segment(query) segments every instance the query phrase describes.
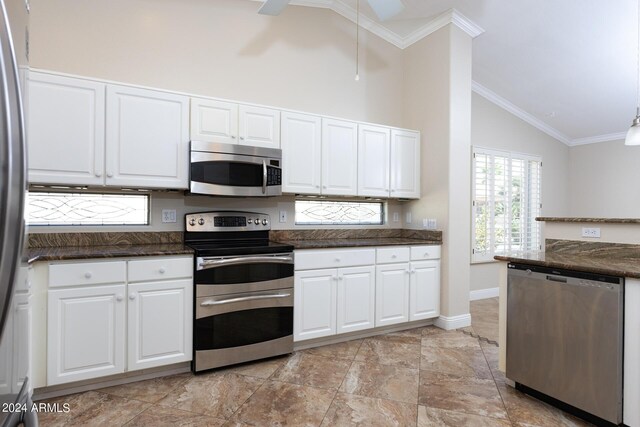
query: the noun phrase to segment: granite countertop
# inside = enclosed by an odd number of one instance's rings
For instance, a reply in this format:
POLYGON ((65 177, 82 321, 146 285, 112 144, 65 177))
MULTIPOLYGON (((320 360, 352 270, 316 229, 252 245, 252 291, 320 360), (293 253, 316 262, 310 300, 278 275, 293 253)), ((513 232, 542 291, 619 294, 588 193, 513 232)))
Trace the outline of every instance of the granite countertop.
POLYGON ((27 248, 26 255, 29 263, 43 261, 66 260, 72 260, 98 258, 111 258, 145 256, 186 255, 194 254, 194 250, 180 243, 166 243, 164 244, 143 244, 139 245, 123 244, 96 246, 76 246, 54 247, 45 247, 27 248))
POLYGON ((578 217, 536 217, 536 221, 553 222, 560 222, 583 223, 600 223, 623 224, 640 224, 640 219, 636 218, 600 218, 578 217))
POLYGON ((622 258, 595 256, 594 254, 579 254, 551 252, 514 252, 509 254, 493 257, 497 260, 556 268, 617 276, 640 279, 640 258, 622 258))
POLYGON ((391 237, 382 237, 380 238, 346 239, 316 239, 294 240, 277 240, 281 243, 293 245, 295 249, 312 249, 333 248, 356 247, 387 246, 412 245, 440 245, 443 243, 439 240, 433 240, 409 238, 391 237))

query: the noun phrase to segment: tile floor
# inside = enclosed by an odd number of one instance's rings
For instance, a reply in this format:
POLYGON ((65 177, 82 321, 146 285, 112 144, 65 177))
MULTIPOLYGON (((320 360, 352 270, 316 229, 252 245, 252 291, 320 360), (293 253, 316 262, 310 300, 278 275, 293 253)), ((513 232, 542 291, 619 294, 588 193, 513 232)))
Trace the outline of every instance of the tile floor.
MULTIPOLYGON (((498 348, 458 331, 443 331, 434 327, 426 327, 296 352, 292 355, 217 371, 201 375, 182 374, 51 399, 48 403, 70 403, 70 413, 45 413, 40 416, 41 426, 234 426, 452 426, 528 426, 582 426, 587 424, 510 388, 497 368, 498 348)), ((472 302, 473 332, 497 341, 497 299, 472 302)))

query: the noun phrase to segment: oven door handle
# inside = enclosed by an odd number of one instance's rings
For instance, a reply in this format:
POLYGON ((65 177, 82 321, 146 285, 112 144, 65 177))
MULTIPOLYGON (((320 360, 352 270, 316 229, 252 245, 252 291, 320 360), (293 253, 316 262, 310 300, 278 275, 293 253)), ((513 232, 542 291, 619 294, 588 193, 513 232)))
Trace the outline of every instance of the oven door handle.
POLYGON ((199 305, 204 307, 208 306, 212 306, 233 303, 249 301, 256 300, 278 298, 286 298, 291 296, 290 292, 285 294, 278 294, 260 295, 241 297, 237 297, 219 300, 206 300, 199 305))
POLYGON ((276 263, 289 264, 293 263, 293 258, 290 256, 275 256, 271 257, 267 256, 261 257, 245 257, 221 259, 199 259, 198 261, 197 270, 199 270, 231 265, 238 265, 260 263, 276 263))
POLYGON ((262 163, 263 167, 263 178, 262 193, 264 194, 266 193, 267 183, 267 169, 266 160, 263 159, 262 163))

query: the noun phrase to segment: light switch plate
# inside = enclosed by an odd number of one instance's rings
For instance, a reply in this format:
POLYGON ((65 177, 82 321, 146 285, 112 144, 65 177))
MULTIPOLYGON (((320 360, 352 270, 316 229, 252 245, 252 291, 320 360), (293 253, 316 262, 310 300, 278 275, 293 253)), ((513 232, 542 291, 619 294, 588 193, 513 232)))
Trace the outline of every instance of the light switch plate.
POLYGON ((411 212, 407 212, 406 215, 406 223, 409 224, 412 222, 412 216, 411 212))
POLYGON ((162 211, 162 222, 165 223, 176 223, 177 219, 177 217, 176 210, 164 209, 162 211))
POLYGON ((399 222, 399 214, 398 212, 394 212, 393 215, 393 222, 399 222))

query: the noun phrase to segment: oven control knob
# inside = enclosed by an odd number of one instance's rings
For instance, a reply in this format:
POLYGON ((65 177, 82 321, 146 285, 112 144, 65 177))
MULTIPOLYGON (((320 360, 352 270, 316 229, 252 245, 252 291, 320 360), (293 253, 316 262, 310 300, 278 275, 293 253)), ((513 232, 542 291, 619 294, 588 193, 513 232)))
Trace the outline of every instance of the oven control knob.
POLYGON ((192 218, 192 219, 189 220, 189 224, 192 226, 195 226, 196 222, 196 220, 192 218))
POLYGON ((256 218, 254 222, 257 226, 260 222, 259 219, 256 218))
POLYGON ((267 219, 263 219, 262 222, 262 223, 265 227, 268 223, 268 220, 267 219))
POLYGON ((205 220, 202 218, 201 217, 198 221, 199 226, 200 225, 204 225, 205 224, 205 220))

